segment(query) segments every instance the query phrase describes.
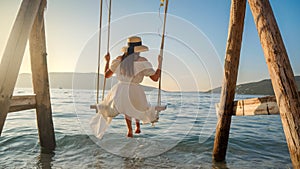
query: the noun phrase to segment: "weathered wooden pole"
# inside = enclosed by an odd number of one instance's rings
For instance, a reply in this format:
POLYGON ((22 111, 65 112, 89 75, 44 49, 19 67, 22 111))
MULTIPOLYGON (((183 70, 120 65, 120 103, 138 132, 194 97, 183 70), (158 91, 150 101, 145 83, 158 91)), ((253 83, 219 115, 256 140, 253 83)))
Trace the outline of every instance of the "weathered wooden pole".
POLYGON ((216 132, 215 136, 213 154, 213 159, 216 161, 224 161, 226 156, 226 152, 228 143, 230 126, 231 122, 231 117, 233 109, 233 104, 235 93, 236 83, 237 79, 239 62, 241 46, 242 42, 242 37, 244 24, 244 20, 246 5, 246 0, 232 0, 231 2, 230 19, 229 24, 227 46, 226 51, 224 71, 224 75, 221 94, 220 106, 218 114, 218 120, 216 128, 216 132))
POLYGON ((33 23, 41 2, 41 0, 23 0, 11 32, 4 52, 0 66, 0 135, 1 135, 7 115, 10 106, 10 102, 18 75, 20 67, 23 57, 26 45, 33 23))
POLYGON ((50 150, 54 149, 56 145, 55 140, 54 128, 53 126, 51 104, 50 100, 49 83, 47 67, 47 62, 46 55, 47 57, 46 48, 45 32, 44 21, 44 10, 46 6, 47 0, 42 0, 42 1, 33 26, 31 32, 29 41, 30 45, 31 64, 34 93, 36 94, 36 108, 37 122, 39 134, 40 144, 43 148, 50 150))
POLYGON ((275 18, 272 9, 268 0, 248 0, 254 19, 257 29, 258 33, 264 53, 271 79, 280 113, 284 131, 286 138, 291 158, 292 163, 294 168, 300 168, 300 98, 298 94, 293 72, 291 67, 287 53, 275 18))

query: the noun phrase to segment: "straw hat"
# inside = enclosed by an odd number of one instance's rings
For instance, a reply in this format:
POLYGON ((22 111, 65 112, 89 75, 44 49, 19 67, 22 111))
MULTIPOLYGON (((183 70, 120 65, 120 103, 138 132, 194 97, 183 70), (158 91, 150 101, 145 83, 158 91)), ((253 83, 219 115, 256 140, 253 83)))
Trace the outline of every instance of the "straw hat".
POLYGON ((124 52, 128 52, 129 47, 130 48, 133 48, 134 50, 134 52, 144 52, 149 50, 147 46, 142 45, 142 42, 140 37, 136 36, 131 36, 133 37, 129 37, 127 40, 128 46, 123 47, 121 51, 124 52))

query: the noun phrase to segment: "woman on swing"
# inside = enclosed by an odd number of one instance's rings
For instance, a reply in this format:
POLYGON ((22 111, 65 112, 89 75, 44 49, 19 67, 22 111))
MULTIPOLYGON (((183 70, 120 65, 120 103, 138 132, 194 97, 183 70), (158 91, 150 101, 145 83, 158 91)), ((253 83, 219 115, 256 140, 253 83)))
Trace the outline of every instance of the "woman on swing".
POLYGON ((158 69, 154 70, 151 63, 145 58, 140 56, 140 52, 148 51, 148 47, 143 45, 140 37, 134 36, 127 39, 128 46, 122 48, 123 55, 118 57, 112 61, 111 65, 109 67, 110 56, 109 52, 105 57, 106 62, 105 71, 105 77, 110 78, 115 72, 119 82, 115 85, 107 95, 102 103, 102 104, 106 105, 110 105, 118 114, 124 114, 128 130, 127 137, 133 137, 132 127, 131 120, 133 117, 136 121, 136 128, 135 133, 140 133, 141 131, 140 127, 139 120, 143 121, 143 123, 147 123, 156 122, 158 119, 157 111, 161 111, 167 108, 164 106, 152 106, 148 104, 145 93, 143 89, 139 84, 143 81, 144 76, 148 76, 155 82, 159 80, 161 73, 162 58, 159 54, 158 59, 158 69))

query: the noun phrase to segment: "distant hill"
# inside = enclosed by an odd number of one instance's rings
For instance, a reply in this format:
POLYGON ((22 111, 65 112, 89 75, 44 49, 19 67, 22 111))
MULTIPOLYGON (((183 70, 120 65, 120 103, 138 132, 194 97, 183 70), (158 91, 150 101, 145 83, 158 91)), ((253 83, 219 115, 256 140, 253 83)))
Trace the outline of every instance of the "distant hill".
MULTIPOLYGON (((270 79, 266 79, 261 81, 248 83, 242 84, 236 86, 236 93, 239 94, 259 95, 274 95, 273 87, 272 86, 271 81, 270 79)), ((295 76, 296 83, 298 88, 298 91, 300 91, 300 76, 295 76)), ((221 91, 221 87, 220 87, 213 89, 206 92, 220 93, 221 91)))
MULTIPOLYGON (((71 73, 49 73, 49 77, 50 85, 51 88, 70 89, 79 89, 94 90, 96 89, 97 79, 97 74, 95 73, 73 73, 69 72, 71 73)), ((32 78, 31 74, 27 73, 24 73, 19 75, 16 85, 17 88, 31 88, 32 86, 32 78)), ((105 89, 110 89, 113 85, 117 83, 117 81, 116 77, 114 77, 106 79, 106 84, 105 89)), ((150 91, 155 89, 157 88, 147 86, 143 86, 145 91, 150 91)), ((100 75, 100 89, 102 90, 103 83, 104 77, 103 79, 103 75, 100 75)))

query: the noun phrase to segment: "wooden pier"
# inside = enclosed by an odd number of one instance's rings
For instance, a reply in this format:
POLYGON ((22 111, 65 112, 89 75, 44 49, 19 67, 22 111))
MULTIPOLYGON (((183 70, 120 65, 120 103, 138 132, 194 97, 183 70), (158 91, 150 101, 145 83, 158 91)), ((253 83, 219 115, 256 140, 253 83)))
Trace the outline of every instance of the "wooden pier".
POLYGON ((46 57, 47 56, 46 49, 46 45, 44 23, 44 11, 47 1, 45 0, 23 0, 16 18, 4 52, 0 66, 0 135, 1 135, 8 112, 12 112, 32 109, 36 109, 37 122, 40 144, 44 149, 53 150, 56 145, 52 117, 52 113, 50 99, 49 84, 46 57), (30 46, 31 64, 34 94, 26 96, 13 96, 14 89, 23 57, 26 45, 29 39, 30 46))
POLYGON ((280 112, 283 127, 292 163, 294 168, 300 168, 300 94, 298 93, 293 72, 289 60, 285 47, 270 4, 268 0, 248 0, 257 29, 260 40, 268 67, 275 95, 274 97, 257 98, 234 102, 235 89, 237 77, 243 29, 246 4, 246 0, 231 0, 231 6, 227 46, 226 51, 223 82, 220 102, 217 106, 218 122, 217 122, 215 139, 213 153, 213 159, 216 161, 225 161, 226 153, 227 148, 232 115, 247 115, 270 114, 276 114, 280 112))

